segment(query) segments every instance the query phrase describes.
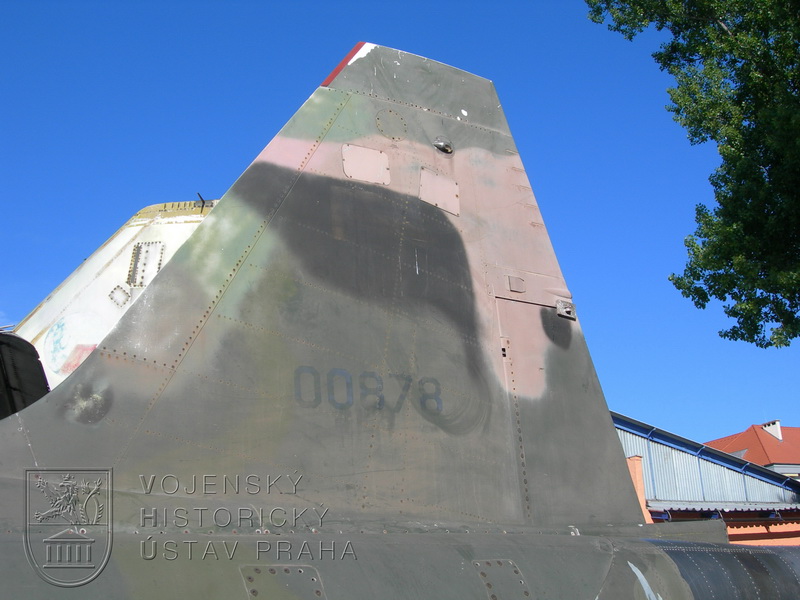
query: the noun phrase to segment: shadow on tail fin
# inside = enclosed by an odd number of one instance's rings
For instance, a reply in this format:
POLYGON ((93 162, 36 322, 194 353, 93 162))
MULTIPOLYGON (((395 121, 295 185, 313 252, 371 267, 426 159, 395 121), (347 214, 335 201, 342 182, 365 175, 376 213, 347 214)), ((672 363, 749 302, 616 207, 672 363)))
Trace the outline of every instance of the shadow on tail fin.
POLYGON ((422 527, 452 523, 498 529, 529 525, 541 528, 637 523, 641 515, 618 441, 551 244, 491 81, 397 50, 361 44, 325 82, 254 161, 83 365, 50 395, 20 415, 30 432, 30 444, 42 464, 114 465, 116 488, 141 492, 140 475, 164 467, 183 482, 193 474, 295 474, 303 479, 297 508, 327 507, 339 530, 412 522, 422 527))

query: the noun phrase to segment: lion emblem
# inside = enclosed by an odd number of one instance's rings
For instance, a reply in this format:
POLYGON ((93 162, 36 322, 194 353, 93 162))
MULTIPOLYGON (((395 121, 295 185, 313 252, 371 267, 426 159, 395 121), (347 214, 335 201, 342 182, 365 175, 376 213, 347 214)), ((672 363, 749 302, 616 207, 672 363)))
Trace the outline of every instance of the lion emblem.
POLYGON ((35 512, 34 516, 37 522, 43 522, 58 519, 62 519, 73 525, 91 525, 98 524, 103 516, 104 504, 99 501, 99 493, 103 482, 102 478, 92 482, 83 480, 79 485, 72 474, 64 474, 60 482, 52 484, 42 477, 37 477, 36 486, 45 496, 51 508, 43 512, 35 512))

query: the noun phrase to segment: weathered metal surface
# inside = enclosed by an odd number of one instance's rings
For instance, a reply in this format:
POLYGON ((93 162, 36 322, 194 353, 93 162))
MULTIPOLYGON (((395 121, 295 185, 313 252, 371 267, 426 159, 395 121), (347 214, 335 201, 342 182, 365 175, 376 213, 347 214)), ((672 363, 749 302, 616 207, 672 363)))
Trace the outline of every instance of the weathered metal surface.
POLYGON ((55 388, 80 365, 124 315, 142 291, 194 231, 214 206, 214 201, 201 202, 176 202, 153 205, 140 210, 122 227, 87 259, 15 328, 15 333, 33 343, 39 354, 50 388, 55 388))
MULTIPOLYGON (((709 531, 639 527, 641 517, 619 444, 560 269, 491 82, 414 55, 360 44, 301 108, 143 291, 110 333, 71 375, 42 400, 0 423, 0 514, 4 527, 0 573, 11 597, 202 598, 499 598, 701 598, 691 558, 725 553, 742 564, 754 591, 768 590, 775 579, 797 596, 797 555, 789 550, 756 552, 744 548, 634 539, 701 536, 709 531), (105 537, 113 531, 102 573, 82 562, 88 578, 81 582, 62 561, 30 568, 21 547, 67 540, 76 547, 105 537), (65 520, 65 536, 41 537, 50 517, 65 520), (104 483, 110 489, 113 469, 113 517, 98 506, 104 483), (70 473, 98 473, 97 480, 71 481, 70 473), (95 506, 91 519, 76 506, 95 506), (48 504, 69 508, 47 513, 48 504)), ((72 564, 86 554, 56 554, 72 564)))

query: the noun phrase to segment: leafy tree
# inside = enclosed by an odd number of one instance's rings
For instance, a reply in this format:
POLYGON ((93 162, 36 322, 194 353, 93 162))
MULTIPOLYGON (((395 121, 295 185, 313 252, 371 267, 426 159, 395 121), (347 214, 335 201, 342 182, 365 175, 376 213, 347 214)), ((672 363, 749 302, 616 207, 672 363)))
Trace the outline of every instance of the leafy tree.
POLYGON ((725 338, 752 342, 761 347, 788 346, 800 331, 800 0, 586 0, 593 22, 609 21, 609 28, 631 39, 650 26, 672 35, 653 55, 658 64, 675 78, 677 86, 668 90, 673 105, 666 107, 687 131, 691 143, 715 142, 723 161, 710 178, 718 205, 712 210, 700 204, 696 209, 697 231, 685 239, 689 257, 683 275, 670 275, 670 282, 701 309, 713 298, 723 301, 724 312, 737 323, 719 334, 725 338))

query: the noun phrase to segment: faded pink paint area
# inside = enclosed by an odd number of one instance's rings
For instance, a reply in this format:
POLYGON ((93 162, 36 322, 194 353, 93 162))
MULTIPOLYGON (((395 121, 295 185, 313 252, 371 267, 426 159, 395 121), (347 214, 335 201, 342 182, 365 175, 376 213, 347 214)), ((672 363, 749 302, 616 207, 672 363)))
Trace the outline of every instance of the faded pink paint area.
MULTIPOLYGON (((344 107, 331 105, 331 125, 320 141, 294 138, 283 135, 291 124, 259 154, 253 163, 265 163, 343 181, 364 181, 358 171, 346 172, 345 163, 348 149, 357 146, 388 157, 388 184, 370 183, 432 204, 436 199, 423 191, 423 172, 430 177, 441 176, 458 197, 439 209, 458 207, 458 216, 451 210, 442 213, 461 234, 469 261, 473 289, 486 291, 476 296, 476 312, 484 345, 493 346, 499 334, 497 298, 524 304, 505 308, 514 312, 502 319, 507 327, 520 320, 538 323, 540 306, 554 307, 559 299, 570 300, 571 296, 563 277, 523 165, 510 136, 492 132, 492 149, 456 146, 453 155, 445 155, 433 146, 413 139, 434 139, 442 132, 441 117, 418 110, 391 107, 407 124, 409 139, 392 139, 378 133, 373 117, 391 103, 355 95, 344 107), (519 282, 523 291, 511 291, 509 276, 519 282), (355 131, 363 132, 361 136, 354 136, 355 131)), ((546 381, 543 364, 525 371, 516 382, 519 391, 530 397, 537 397, 545 387, 546 381)), ((543 358, 551 342, 542 334, 525 341, 525 354, 543 358)), ((504 381, 506 376, 502 361, 493 353, 492 367, 499 381, 504 381)), ((313 97, 307 104, 314 102, 314 111, 319 109, 318 101, 313 97)), ((322 102, 333 92, 324 91, 322 102)))
POLYGON ((85 345, 87 344, 79 344, 74 347, 66 360, 59 370, 60 373, 66 375, 71 373, 80 366, 87 357, 94 351, 98 344, 85 345))

